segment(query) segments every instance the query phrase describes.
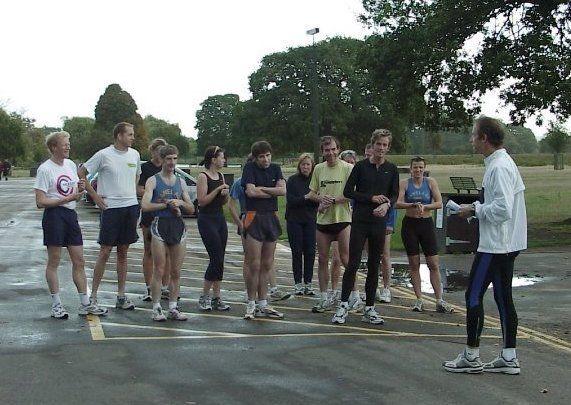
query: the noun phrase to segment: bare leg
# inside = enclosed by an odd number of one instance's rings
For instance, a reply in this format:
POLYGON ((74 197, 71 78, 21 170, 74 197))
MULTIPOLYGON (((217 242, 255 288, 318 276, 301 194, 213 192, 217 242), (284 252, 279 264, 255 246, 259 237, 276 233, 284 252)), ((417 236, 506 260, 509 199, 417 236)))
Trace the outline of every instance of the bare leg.
MULTIPOLYGON (((246 240, 246 256, 248 260, 248 273, 246 279, 247 292, 249 301, 254 301, 256 298, 261 299, 258 295, 258 288, 260 277, 262 246, 262 242, 260 242, 251 237, 247 237, 246 240)), ((262 281, 266 284, 267 279, 264 277, 262 281)))
POLYGON ((101 244, 99 254, 94 267, 94 271, 92 283, 92 297, 96 298, 97 296, 98 289, 104 274, 107 261, 108 261, 111 251, 113 248, 112 246, 102 245, 101 244))
POLYGON ((160 302, 161 296, 161 283, 162 275, 165 270, 165 259, 166 249, 164 244, 155 238, 153 238, 151 244, 153 263, 153 275, 151 283, 151 294, 153 303, 156 304, 160 302))
POLYGON ((180 244, 172 246, 168 248, 170 259, 169 263, 170 265, 170 295, 169 297, 171 303, 177 301, 180 294, 180 272, 182 267, 186 252, 186 247, 185 242, 180 243, 180 244))
POLYGON ((127 256, 129 245, 118 245, 116 250, 117 256, 117 268, 118 290, 118 296, 125 296, 125 290, 127 275, 127 256))
MULTIPOLYGON (((349 243, 350 231, 351 227, 348 226, 340 232, 337 237, 339 253, 340 258, 342 265, 346 268, 348 264, 349 258, 349 243)), ((339 274, 334 276, 332 273, 332 285, 335 283, 334 289, 336 289, 339 279, 339 274)), ((356 281, 352 289, 356 291, 356 281)))
POLYGON ((83 245, 77 246, 68 246, 67 248, 72 264, 72 277, 75 284, 78 292, 85 294, 87 291, 87 281, 85 271, 85 262, 83 254, 83 245))
POLYGON ((260 272, 258 290, 258 299, 263 300, 267 299, 267 282, 263 281, 264 280, 271 278, 271 274, 273 267, 275 250, 277 242, 264 242, 262 245, 260 263, 260 272))
POLYGON ((340 276, 341 272, 341 259, 339 253, 338 242, 334 240, 331 244, 331 263, 330 267, 331 281, 332 289, 337 289, 340 276))
POLYGON ((391 242, 391 237, 392 233, 387 233, 385 236, 385 240, 383 250, 383 255, 381 260, 381 264, 382 278, 384 288, 389 288, 390 284, 392 263, 391 260, 391 254, 390 250, 391 242))
POLYGON ((412 256, 408 256, 410 276, 411 278, 411 282, 413 286, 414 292, 417 298, 417 299, 421 299, 422 295, 421 288, 420 265, 420 255, 414 255, 412 256))
POLYGON ((329 252, 331 244, 331 238, 329 235, 318 230, 316 233, 317 246, 318 252, 318 268, 319 288, 322 293, 326 292, 329 282, 328 264, 329 258, 329 252))
MULTIPOLYGON (((162 286, 165 287, 171 288, 170 271, 166 271, 164 272, 163 273, 162 282, 162 286)), ((165 269, 170 269, 171 267, 171 257, 170 253, 171 251, 170 249, 166 249, 165 265, 165 269)), ((185 253, 186 251, 186 245, 185 247, 185 253)))
POLYGON ((442 286, 440 273, 439 268, 439 258, 438 254, 433 256, 427 256, 426 261, 430 271, 430 279, 435 295, 436 299, 439 300, 442 298, 442 286))
POLYGON ((249 267, 248 260, 246 253, 246 240, 244 236, 242 235, 241 234, 241 239, 244 252, 243 264, 242 269, 243 273, 243 277, 245 282, 246 283, 248 272, 249 267))
POLYGON ((59 282, 57 272, 58 267, 60 262, 61 252, 61 246, 47 246, 48 255, 48 259, 46 267, 46 280, 51 294, 59 293, 59 282))
POLYGON ((151 250, 151 236, 149 227, 141 227, 143 235, 144 249, 143 257, 142 262, 142 266, 145 283, 149 289, 151 284, 153 272, 153 262, 151 250))

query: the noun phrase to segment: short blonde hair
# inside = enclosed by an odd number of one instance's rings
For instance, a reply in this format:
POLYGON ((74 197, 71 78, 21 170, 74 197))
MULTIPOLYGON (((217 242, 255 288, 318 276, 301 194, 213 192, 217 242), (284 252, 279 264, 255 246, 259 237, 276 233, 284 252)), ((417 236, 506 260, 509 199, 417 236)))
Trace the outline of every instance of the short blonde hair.
POLYGON ((301 172, 300 167, 304 160, 309 159, 311 162, 312 169, 311 170, 312 172, 315 165, 315 163, 313 157, 308 153, 303 153, 298 157, 297 170, 298 174, 302 173, 301 172))
POLYGON ((57 146, 59 139, 68 139, 70 138, 70 134, 68 132, 64 131, 58 131, 50 133, 46 136, 45 140, 45 144, 47 148, 51 151, 53 147, 57 146))
POLYGON ((383 137, 388 138, 390 146, 392 142, 392 135, 389 129, 375 129, 372 134, 370 141, 371 145, 372 145, 379 139, 383 137))

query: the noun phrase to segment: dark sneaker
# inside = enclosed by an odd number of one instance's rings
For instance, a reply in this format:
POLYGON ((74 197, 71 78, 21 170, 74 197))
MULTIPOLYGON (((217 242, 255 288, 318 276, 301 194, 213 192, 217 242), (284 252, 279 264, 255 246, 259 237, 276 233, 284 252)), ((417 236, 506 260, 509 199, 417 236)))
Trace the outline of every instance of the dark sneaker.
POLYGON ((222 301, 220 297, 216 297, 211 300, 211 307, 213 310, 220 311, 227 311, 231 309, 230 305, 229 305, 222 301))
POLYGON ((68 319, 69 315, 67 311, 65 309, 61 304, 56 304, 58 305, 53 305, 51 311, 51 317, 57 319, 65 320, 68 319))
POLYGON ((135 306, 133 302, 126 297, 117 297, 116 306, 117 309, 130 310, 134 310, 135 306))

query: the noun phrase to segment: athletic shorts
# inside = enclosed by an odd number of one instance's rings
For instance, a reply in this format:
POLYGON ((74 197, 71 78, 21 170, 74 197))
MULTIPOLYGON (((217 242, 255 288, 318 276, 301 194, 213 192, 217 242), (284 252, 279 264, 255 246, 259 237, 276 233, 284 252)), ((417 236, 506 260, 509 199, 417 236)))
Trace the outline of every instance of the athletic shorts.
POLYGON ((139 222, 140 227, 150 227, 152 222, 153 222, 154 217, 154 213, 152 212, 145 212, 141 211, 140 224, 139 222))
POLYGON ((282 229, 276 212, 266 212, 248 211, 245 216, 243 221, 244 227, 245 237, 249 236, 260 242, 275 242, 282 233, 282 229))
POLYGON ((394 231, 395 225, 396 223, 397 213, 396 209, 392 208, 390 208, 386 216, 386 234, 392 234, 394 231))
POLYGON ((182 217, 155 217, 151 225, 150 230, 152 237, 157 239, 168 246, 172 246, 177 245, 185 241, 186 237, 186 227, 182 217))
POLYGON ((401 236, 407 255, 412 256, 419 255, 420 251, 419 244, 425 256, 434 256, 438 254, 438 250, 434 223, 432 217, 424 218, 415 218, 404 216, 402 223, 401 236))
POLYGON ((339 222, 341 223, 327 224, 318 224, 316 225, 316 229, 321 232, 330 235, 337 235, 342 231, 348 226, 352 224, 349 222, 339 222))
POLYGON ((127 207, 115 208, 109 208, 102 211, 100 221, 100 230, 98 242, 100 245, 109 246, 128 245, 138 241, 137 224, 139 217, 139 204, 127 207))
POLYGON ((58 207, 48 208, 44 210, 42 221, 44 244, 46 246, 60 246, 64 247, 71 246, 82 246, 83 244, 81 229, 78 223, 78 219, 76 211, 59 205, 58 207))

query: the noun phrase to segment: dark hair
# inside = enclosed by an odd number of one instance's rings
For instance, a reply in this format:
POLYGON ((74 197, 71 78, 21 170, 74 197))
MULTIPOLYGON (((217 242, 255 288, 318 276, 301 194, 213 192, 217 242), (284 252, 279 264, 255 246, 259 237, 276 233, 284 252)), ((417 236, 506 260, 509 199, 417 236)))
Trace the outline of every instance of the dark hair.
POLYGON ((121 122, 117 124, 116 124, 114 128, 113 129, 113 133, 114 139, 117 139, 118 135, 125 132, 127 128, 134 128, 134 125, 130 123, 126 122, 121 122))
POLYGON ((337 148, 340 149, 341 149, 341 147, 340 143, 336 137, 332 136, 322 136, 320 140, 320 150, 323 151, 323 147, 326 145, 330 144, 333 142, 335 142, 337 148))
POLYGON ((267 153, 272 153, 272 149, 270 143, 266 141, 258 141, 254 143, 253 143, 251 147, 251 153, 253 157, 253 158, 257 158, 259 155, 267 153))
POLYGON ((387 129, 375 129, 372 134, 370 141, 371 145, 372 145, 379 139, 383 137, 385 137, 389 139, 389 146, 392 142, 392 133, 387 129))
POLYGON ((424 163, 424 166, 426 166, 426 161, 423 157, 419 156, 414 156, 416 157, 411 158, 410 163, 410 167, 412 167, 413 163, 422 162, 424 163))
POLYGON ((161 146, 165 146, 168 144, 165 139, 161 138, 154 138, 150 143, 148 148, 151 152, 161 147, 161 146))
POLYGON ((486 135, 487 140, 492 146, 497 147, 503 145, 505 134, 504 129, 502 125, 498 120, 485 116, 481 116, 475 120, 475 126, 474 128, 478 137, 482 137, 482 135, 486 135))
POLYGON ((371 143, 367 143, 365 147, 365 150, 372 149, 372 147, 373 147, 371 143))
POLYGON ((220 154, 224 154, 224 150, 218 146, 209 146, 205 151, 204 159, 198 164, 204 166, 208 169, 210 168, 212 161, 212 159, 217 158, 220 154))
POLYGON ((169 155, 178 155, 179 153, 178 148, 174 145, 166 145, 160 147, 159 152, 161 158, 164 159, 169 155))

